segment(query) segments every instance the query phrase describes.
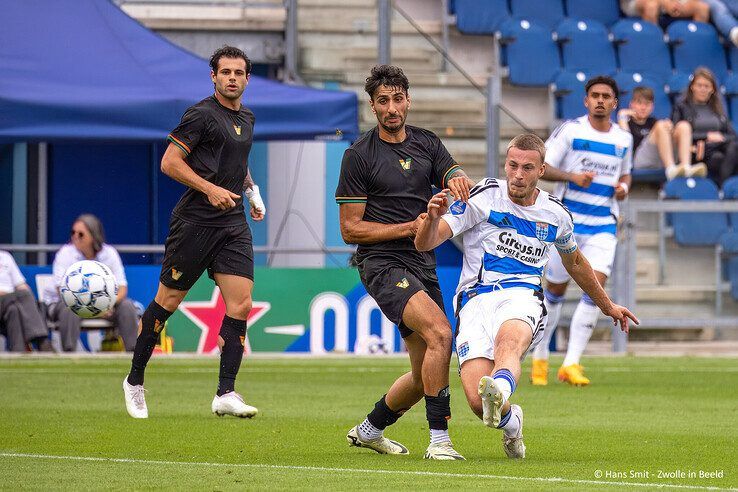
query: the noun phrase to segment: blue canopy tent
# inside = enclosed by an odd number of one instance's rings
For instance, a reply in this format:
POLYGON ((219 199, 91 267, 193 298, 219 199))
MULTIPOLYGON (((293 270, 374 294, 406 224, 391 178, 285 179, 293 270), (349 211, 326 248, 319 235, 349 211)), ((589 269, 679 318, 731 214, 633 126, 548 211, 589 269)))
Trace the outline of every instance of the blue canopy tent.
MULTIPOLYGON (((182 49, 133 20, 109 0, 0 0, 0 243, 67 242, 70 223, 79 212, 95 212, 104 222, 110 243, 161 244, 173 204, 182 192, 182 186, 159 173, 159 161, 166 145, 165 137, 177 124, 186 108, 213 93, 208 62, 182 49)), ((275 178, 284 164, 277 151, 271 158, 267 149, 280 145, 273 141, 344 140, 322 144, 332 149, 358 137, 358 107, 356 94, 287 85, 252 75, 242 102, 256 114, 255 140, 250 159, 252 174, 259 185, 270 183, 270 166, 275 178)), ((268 244, 266 219, 252 226, 255 244, 268 244)), ((327 165, 324 157, 310 161, 315 174, 334 170, 335 164, 327 165)), ((322 152, 340 163, 340 151, 322 152)), ((152 261, 127 255, 127 262, 152 261)))
MULTIPOLYGON (((206 61, 174 45, 129 17, 108 0, 23 0, 0 0, 0 141, 50 141, 62 139, 162 140, 177 123, 184 110, 214 91, 209 79, 209 67, 206 61)), ((244 102, 256 115, 255 139, 260 140, 311 139, 322 136, 335 136, 339 129, 345 139, 354 139, 358 134, 357 98, 354 93, 290 86, 252 75, 244 96, 244 102)))

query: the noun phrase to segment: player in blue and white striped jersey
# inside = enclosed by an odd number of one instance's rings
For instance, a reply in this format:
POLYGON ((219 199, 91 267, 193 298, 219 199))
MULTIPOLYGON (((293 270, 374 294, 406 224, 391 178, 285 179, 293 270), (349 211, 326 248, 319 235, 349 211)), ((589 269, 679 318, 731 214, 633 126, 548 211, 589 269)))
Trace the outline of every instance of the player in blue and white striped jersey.
POLYGON ((431 250, 453 236, 463 235, 463 267, 456 295, 457 330, 456 341, 462 383, 470 408, 488 426, 503 429, 503 448, 509 458, 524 458, 525 452, 522 436, 523 412, 519 405, 510 405, 509 400, 520 378, 522 359, 529 348, 541 338, 546 316, 541 285, 542 275, 553 246, 558 250, 566 270, 600 308, 627 332, 629 318, 637 323, 636 317, 625 308, 612 302, 598 281, 586 258, 580 252, 574 239, 572 217, 560 201, 535 186, 544 171, 545 146, 540 138, 532 134, 523 134, 512 140, 508 147, 505 165, 507 180, 486 179, 473 188, 467 202, 457 201, 449 206, 446 189, 433 196, 428 204, 427 215, 420 224, 415 239, 416 248, 421 251, 431 250))
MULTIPOLYGON (((611 272, 617 243, 616 234, 619 201, 626 197, 631 183, 632 151, 632 135, 610 121, 610 115, 617 107, 617 85, 611 77, 599 76, 591 79, 585 84, 586 94, 584 104, 588 111, 587 115, 563 123, 546 142, 546 170, 542 179, 558 181, 555 194, 572 213, 576 242, 591 264, 601 285, 604 286, 611 272)), ((547 385, 549 346, 550 338, 558 324, 564 295, 570 278, 557 255, 552 255, 546 274, 545 306, 548 312, 546 335, 534 353, 531 379, 534 385, 547 385)), ((558 374, 559 380, 578 386, 589 384, 579 361, 597 321, 599 312, 594 302, 585 294, 581 298, 572 318, 567 354, 558 374)))

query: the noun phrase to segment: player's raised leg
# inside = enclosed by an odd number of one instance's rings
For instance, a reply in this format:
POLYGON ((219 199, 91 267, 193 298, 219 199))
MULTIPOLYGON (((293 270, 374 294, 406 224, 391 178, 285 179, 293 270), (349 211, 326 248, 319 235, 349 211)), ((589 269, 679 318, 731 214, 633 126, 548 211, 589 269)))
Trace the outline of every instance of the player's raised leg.
POLYGON ((123 381, 124 394, 128 413, 135 418, 148 418, 148 412, 144 395, 144 374, 147 364, 150 359, 162 328, 167 320, 176 309, 187 294, 187 290, 179 290, 168 287, 160 282, 156 296, 144 312, 140 324, 140 329, 134 350, 130 374, 123 381))
POLYGON ((244 418, 254 417, 259 412, 256 408, 245 403, 241 395, 235 391, 235 382, 242 361, 247 327, 247 318, 252 306, 253 280, 242 276, 219 273, 215 273, 214 278, 221 291, 226 306, 226 310, 219 333, 218 344, 221 350, 219 381, 217 391, 211 406, 212 412, 219 416, 226 415, 231 415, 244 418))
POLYGON ((409 454, 408 449, 399 442, 386 438, 383 433, 386 428, 396 422, 406 411, 423 398, 424 393, 421 372, 426 349, 425 341, 416 333, 411 333, 404 339, 410 358, 411 370, 398 378, 383 397, 376 403, 374 409, 369 413, 364 421, 350 430, 347 436, 348 443, 353 446, 370 448, 381 454, 409 454))
MULTIPOLYGON (((521 359, 530 345, 532 338, 531 326, 527 322, 517 319, 509 319, 501 325, 494 342, 494 364, 491 374, 482 375, 477 382, 477 390, 481 401, 482 419, 486 426, 503 429, 503 448, 509 458, 524 458, 525 454, 522 431, 523 414, 520 406, 511 404, 509 400, 516 388, 521 374, 521 359)), ((468 400, 470 391, 467 387, 475 382, 468 376, 464 377, 464 369, 462 365, 462 380, 468 400)), ((471 365, 469 369, 475 377, 484 369, 490 368, 482 364, 471 365)), ((470 400, 470 406, 478 414, 478 402, 473 405, 470 400)))

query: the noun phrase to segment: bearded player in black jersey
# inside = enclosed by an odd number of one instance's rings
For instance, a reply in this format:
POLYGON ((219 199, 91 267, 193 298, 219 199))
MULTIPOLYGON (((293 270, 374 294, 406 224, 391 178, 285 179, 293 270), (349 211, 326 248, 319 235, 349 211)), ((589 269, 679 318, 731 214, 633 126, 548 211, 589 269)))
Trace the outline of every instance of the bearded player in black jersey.
POLYGON ((257 186, 251 180, 247 161, 253 140, 254 114, 241 104, 242 95, 249 81, 251 62, 239 48, 225 46, 214 53, 210 61, 212 81, 215 87, 215 94, 187 109, 179 125, 168 136, 169 145, 161 161, 162 172, 188 187, 172 213, 157 295, 144 312, 129 375, 122 381, 127 410, 133 418, 148 418, 148 412, 144 396, 144 372, 164 323, 178 307, 188 291, 206 269, 220 289, 226 308, 218 340, 221 356, 218 388, 211 407, 214 414, 254 417, 258 409, 245 403, 240 395, 234 391, 235 381, 243 356, 248 314, 251 309, 254 272, 251 234, 245 215, 242 193, 249 199, 251 219, 262 220, 266 211, 257 186))
POLYGON ((432 195, 432 186, 448 190, 457 198, 466 201, 473 184, 455 162, 437 136, 428 130, 404 124, 410 104, 408 79, 399 67, 383 65, 373 68, 364 86, 379 124, 360 137, 344 154, 336 198, 340 206, 340 225, 343 238, 347 243, 358 244, 357 260, 361 281, 387 317, 398 326, 410 356, 411 370, 397 379, 363 422, 350 430, 347 436, 350 445, 372 449, 383 454, 409 454, 406 447, 383 436, 383 430, 424 397, 430 432, 430 443, 424 456, 428 459, 453 460, 465 459, 453 448, 448 433, 450 414, 449 371, 453 332, 444 312, 443 300, 435 270, 434 252, 420 252, 415 249, 413 239, 432 195))

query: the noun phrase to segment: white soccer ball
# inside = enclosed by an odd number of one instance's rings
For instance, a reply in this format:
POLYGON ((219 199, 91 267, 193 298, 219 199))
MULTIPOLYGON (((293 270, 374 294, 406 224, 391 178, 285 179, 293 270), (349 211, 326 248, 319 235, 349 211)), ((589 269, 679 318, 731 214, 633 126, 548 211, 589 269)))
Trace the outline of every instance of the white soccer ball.
POLYGON ((60 290, 62 299, 67 307, 78 316, 82 318, 94 318, 102 316, 110 310, 115 304, 118 287, 116 280, 111 270, 105 265, 99 262, 90 260, 84 260, 75 263, 67 269, 62 279, 60 290))

